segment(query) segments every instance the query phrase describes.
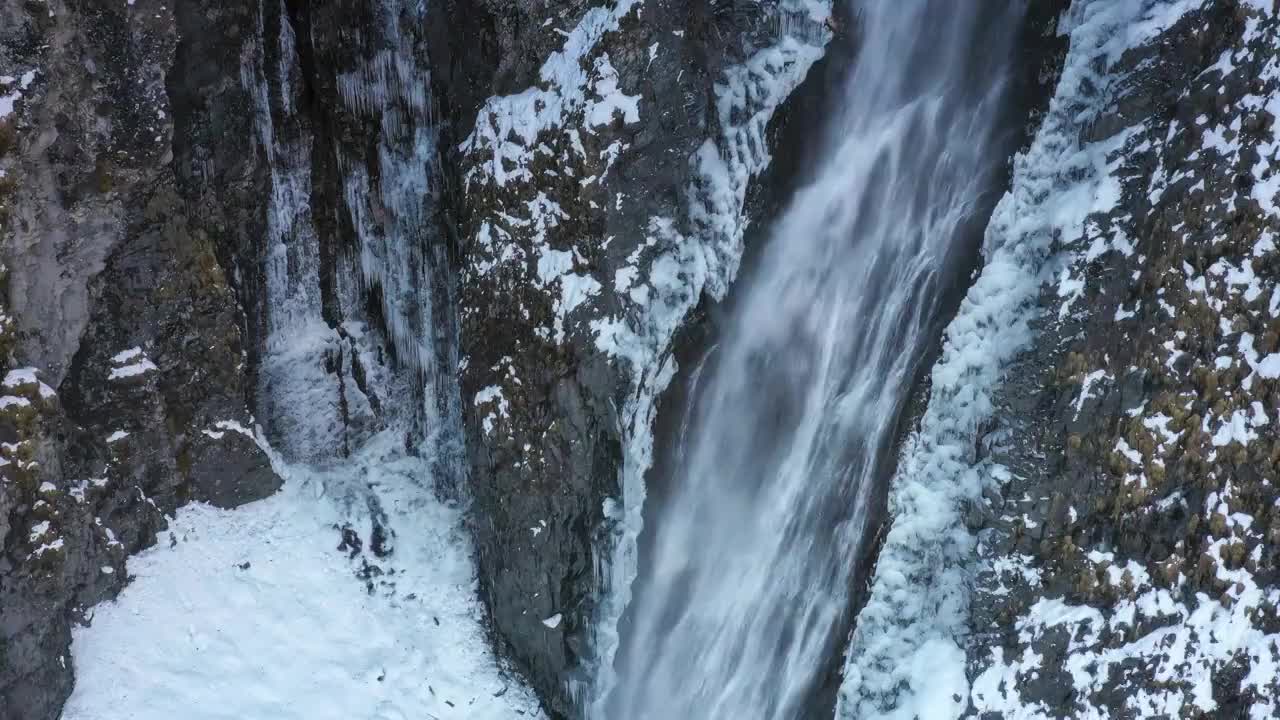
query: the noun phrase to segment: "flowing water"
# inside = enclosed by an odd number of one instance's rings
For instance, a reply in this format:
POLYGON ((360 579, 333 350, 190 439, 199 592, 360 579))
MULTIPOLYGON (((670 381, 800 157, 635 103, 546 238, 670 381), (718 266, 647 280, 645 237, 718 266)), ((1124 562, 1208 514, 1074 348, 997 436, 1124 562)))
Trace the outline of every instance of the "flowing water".
POLYGON ((645 510, 653 533, 617 664, 618 682, 607 704, 609 720, 806 718, 849 633, 856 566, 874 523, 895 431, 923 356, 936 339, 947 287, 968 270, 974 243, 1008 147, 1000 128, 1021 2, 1000 8, 943 0, 870 1, 855 8, 858 57, 837 88, 812 177, 777 221, 753 271, 741 279, 720 342, 703 372, 682 431, 667 495, 645 510))

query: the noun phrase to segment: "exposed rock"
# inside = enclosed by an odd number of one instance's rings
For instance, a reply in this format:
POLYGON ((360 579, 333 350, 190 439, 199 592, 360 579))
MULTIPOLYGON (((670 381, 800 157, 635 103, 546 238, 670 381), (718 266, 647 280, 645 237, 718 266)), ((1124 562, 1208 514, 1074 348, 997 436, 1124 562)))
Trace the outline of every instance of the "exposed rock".
MULTIPOLYGON (((0 92, 17 91, 17 98, 0 119, 5 142, 0 149, 0 247, 7 269, 4 357, 3 461, 0 477, 0 717, 55 718, 71 686, 70 627, 92 604, 115 595, 126 581, 125 557, 154 542, 168 512, 193 499, 229 507, 271 494, 281 483, 249 432, 241 313, 210 239, 224 220, 187 192, 190 165, 174 166, 174 119, 189 109, 171 97, 167 83, 179 41, 174 13, 162 3, 140 0, 131 4, 11 3, 0 10, 0 75, 17 78, 0 92)), ((219 135, 223 154, 244 154, 248 137, 219 135)))
POLYGON ((1119 196, 1113 211, 1093 217, 1084 237, 1061 237, 1062 267, 1040 300, 1045 311, 1034 349, 1013 368, 998 399, 1002 421, 987 437, 991 461, 1007 467, 1007 481, 984 515, 981 551, 986 562, 971 615, 972 714, 1000 718, 1017 710, 1035 717, 1271 717, 1277 713, 1275 664, 1280 658, 1280 627, 1272 520, 1277 503, 1276 391, 1277 250, 1276 142, 1272 131, 1280 89, 1275 63, 1280 22, 1269 3, 1197 2, 1170 28, 1101 68, 1111 84, 1104 113, 1082 132, 1082 142, 1108 144, 1119 196))

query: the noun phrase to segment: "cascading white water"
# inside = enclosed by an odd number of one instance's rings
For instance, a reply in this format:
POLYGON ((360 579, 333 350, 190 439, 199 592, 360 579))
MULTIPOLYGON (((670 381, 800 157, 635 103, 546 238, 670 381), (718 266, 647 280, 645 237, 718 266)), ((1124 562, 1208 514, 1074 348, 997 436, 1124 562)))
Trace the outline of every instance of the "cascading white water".
POLYGON ((293 121, 295 88, 299 85, 296 40, 282 0, 275 1, 280 27, 274 36, 266 30, 267 0, 258 7, 257 43, 247 45, 241 68, 241 85, 253 96, 258 147, 270 172, 271 195, 267 203, 267 235, 263 289, 266 322, 262 365, 259 372, 261 411, 281 450, 291 457, 310 459, 326 457, 342 444, 339 388, 323 365, 327 354, 338 352, 339 339, 323 318, 320 282, 321 250, 312 215, 310 137, 300 137, 294 128, 279 127, 271 109, 275 100, 283 118, 293 121), (268 60, 267 43, 276 45, 274 68, 268 60), (305 417, 293 411, 299 405, 312 408, 305 417), (274 97, 268 77, 275 77, 277 91, 274 97))
POLYGON ((754 271, 742 280, 719 346, 707 366, 676 458, 668 494, 646 513, 652 525, 647 574, 640 576, 617 666, 618 680, 602 714, 611 720, 803 718, 847 636, 855 565, 864 545, 894 431, 923 353, 934 336, 950 265, 978 212, 1005 154, 998 130, 1020 1, 1000 9, 942 0, 870 1, 856 9, 860 53, 842 86, 819 153, 820 165, 777 223, 754 271))

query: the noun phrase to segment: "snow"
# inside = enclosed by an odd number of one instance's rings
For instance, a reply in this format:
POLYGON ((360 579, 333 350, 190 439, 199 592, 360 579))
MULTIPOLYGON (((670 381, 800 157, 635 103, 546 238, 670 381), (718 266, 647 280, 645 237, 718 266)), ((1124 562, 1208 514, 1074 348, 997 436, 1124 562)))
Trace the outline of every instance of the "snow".
POLYGON ((143 355, 143 350, 139 347, 133 347, 133 348, 122 351, 111 358, 112 363, 119 365, 128 363, 133 360, 143 355))
MULTIPOLYGON (((0 94, 0 120, 13 113, 16 107, 16 103, 23 97, 23 91, 28 89, 37 75, 37 71, 32 70, 23 74, 18 81, 18 87, 5 94, 0 94)), ((14 82, 14 77, 6 75, 0 78, 0 86, 11 86, 14 82)))
POLYGON ((484 416, 481 421, 486 434, 492 434, 497 418, 509 418, 509 405, 499 386, 493 385, 480 390, 475 396, 474 404, 478 407, 493 403, 493 409, 484 416))
POLYGON ((31 557, 36 558, 42 556, 47 552, 59 550, 65 545, 65 541, 61 538, 56 538, 50 542, 42 544, 36 548, 31 554, 31 557))
POLYGON ((1138 451, 1130 447, 1126 439, 1120 438, 1117 442, 1115 450, 1135 465, 1141 467, 1143 462, 1143 457, 1138 451))
POLYGON ((120 367, 113 368, 109 374, 108 380, 118 380, 138 376, 158 369, 149 359, 143 358, 141 361, 120 367))
POLYGON ((1103 370, 1098 370, 1092 372, 1085 376, 1082 382, 1079 396, 1074 403, 1075 417, 1078 417, 1083 408, 1085 403, 1092 397, 1097 397, 1092 392, 1093 385, 1101 380, 1107 379, 1107 373, 1103 370))
POLYGON ((255 433, 238 422, 233 420, 224 420, 214 423, 216 427, 222 430, 229 430, 251 438, 255 437, 255 433))
POLYGON ((635 0, 621 0, 612 7, 594 7, 587 11, 574 29, 566 35, 564 45, 543 63, 539 72, 540 87, 532 87, 519 94, 490 98, 477 116, 475 128, 460 148, 464 153, 481 153, 490 157, 477 170, 467 173, 466 183, 492 181, 500 187, 510 181, 527 181, 533 178, 529 167, 537 151, 539 134, 564 130, 570 118, 583 114, 587 128, 610 123, 618 112, 624 122, 638 122, 638 98, 621 92, 617 84, 618 76, 606 53, 599 56, 586 68, 584 62, 605 34, 617 30, 619 24, 639 3, 635 0))
POLYGON ((37 374, 38 370, 33 367, 11 369, 5 376, 3 382, 3 388, 12 389, 35 385, 39 396, 44 399, 49 399, 55 397, 55 391, 47 385, 40 381, 37 374))
POLYGON ((47 521, 41 521, 32 526, 28 540, 32 543, 38 542, 47 535, 51 527, 50 523, 47 521))
POLYGON ((585 125, 588 130, 593 127, 606 125, 614 121, 615 115, 620 115, 623 122, 628 124, 639 122, 639 96, 627 95, 618 88, 618 74, 606 54, 596 59, 594 69, 597 78, 593 90, 600 98, 588 106, 585 125))
POLYGON ((540 252, 536 267, 537 275, 545 288, 557 282, 560 291, 555 298, 553 328, 556 343, 563 343, 565 336, 565 323, 569 313, 600 292, 601 284, 589 275, 573 272, 575 261, 575 252, 553 249, 541 243, 544 234, 540 233, 534 238, 538 245, 535 249, 540 252))
MULTIPOLYGON (((1211 439, 1213 445, 1219 447, 1228 445, 1234 442, 1247 445, 1258 437, 1255 428, 1267 425, 1267 418, 1265 412, 1251 416, 1246 411, 1237 409, 1218 428, 1211 439)), ((1254 404, 1261 408, 1259 403, 1254 404)))
POLYGON ((1254 336, 1249 333, 1243 333, 1238 343, 1238 350, 1252 369, 1261 377, 1267 379, 1273 379, 1280 378, 1280 353, 1271 353, 1263 357, 1254 347, 1254 336))
POLYGON ((227 718, 407 720, 421 718, 488 720, 543 717, 532 694, 502 673, 487 648, 461 511, 434 500, 425 463, 396 451, 396 437, 382 436, 349 462, 321 471, 272 460, 287 482, 276 496, 231 511, 198 504, 186 506, 169 523, 175 544, 164 541, 127 561, 134 579, 115 601, 95 607, 90 625, 74 630, 73 652, 77 681, 62 720, 221 720, 227 718), (395 541, 394 554, 383 560, 368 555, 353 560, 335 548, 340 538, 335 526, 351 522, 368 541, 368 516, 343 500, 342 489, 366 484, 377 486, 395 541), (364 560, 383 569, 370 588, 355 574, 364 560))
MULTIPOLYGON (((1158 684, 1131 688, 1131 695, 1125 699, 1126 717, 1186 717, 1219 710, 1209 684, 1215 672, 1243 656, 1250 658, 1250 672, 1240 681, 1239 692, 1255 692, 1251 717, 1273 717, 1277 707, 1268 697, 1280 656, 1280 635, 1268 635, 1248 620, 1262 606, 1280 601, 1280 590, 1260 588, 1245 570, 1228 571, 1218 564, 1219 577, 1232 583, 1231 601, 1224 603, 1199 593, 1194 611, 1178 602, 1183 593, 1153 586, 1147 569, 1131 560, 1122 568, 1108 564, 1106 576, 1113 587, 1127 580, 1134 590, 1117 601, 1118 609, 1109 622, 1098 609, 1042 598, 1016 621, 1020 642, 1028 646, 1020 658, 1005 658, 1003 648, 992 648, 989 662, 975 680, 973 698, 978 710, 1000 712, 1002 717, 1046 720, 1054 716, 1045 707, 1025 705, 1018 696, 1019 677, 1031 677, 1043 669, 1043 659, 1029 649, 1054 628, 1067 630, 1067 652, 1063 666, 1070 677, 1076 703, 1076 717, 1101 719, 1107 716, 1087 702, 1108 680, 1132 667, 1146 667, 1158 684), (1119 631, 1125 642, 1108 643, 1104 630, 1119 631)), ((1113 560, 1112 554, 1092 551, 1086 557, 1098 567, 1113 560)), ((1221 562, 1225 541, 1216 541, 1209 552, 1221 562)))

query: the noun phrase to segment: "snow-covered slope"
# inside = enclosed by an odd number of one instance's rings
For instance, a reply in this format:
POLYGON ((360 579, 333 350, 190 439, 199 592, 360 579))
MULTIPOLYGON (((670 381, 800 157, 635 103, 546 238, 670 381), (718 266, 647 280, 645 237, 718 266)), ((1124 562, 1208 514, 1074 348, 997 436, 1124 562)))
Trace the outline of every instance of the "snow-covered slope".
MULTIPOLYGON (((1162 33, 1150 38, 1117 33, 1127 56, 1106 66, 1107 105, 1097 127, 1128 126, 1115 153, 1117 206, 1094 226, 1099 230, 1065 243, 1063 263, 1046 299, 1042 337, 1025 368, 1050 368, 1048 381, 1017 372, 1006 395, 1038 396, 1042 417, 996 452, 1011 470, 982 537, 983 572, 976 581, 970 661, 973 710, 1023 718, 1276 717, 1280 659, 1280 592, 1275 561, 1280 453, 1277 441, 1280 305, 1275 126, 1280 117, 1280 20, 1275 3, 1198 1, 1154 5, 1146 14, 1162 33), (1132 113, 1156 97, 1168 112, 1132 113)), ((1079 28, 1112 11, 1105 3, 1078 7, 1079 28)))
POLYGON ((275 462, 287 485, 278 495, 231 511, 194 503, 180 510, 158 545, 127 561, 133 580, 116 601, 93 608, 89 626, 75 630, 73 648, 77 683, 63 720, 150 720, 235 718, 408 720, 418 718, 493 720, 543 716, 532 693, 502 672, 487 646, 468 541, 461 527, 461 511, 436 500, 426 463, 403 455, 394 436, 382 435, 351 460, 321 471, 275 462), (367 507, 348 502, 352 492, 363 487, 376 494, 385 512, 376 535, 367 507))

